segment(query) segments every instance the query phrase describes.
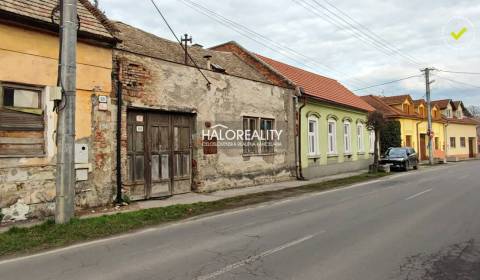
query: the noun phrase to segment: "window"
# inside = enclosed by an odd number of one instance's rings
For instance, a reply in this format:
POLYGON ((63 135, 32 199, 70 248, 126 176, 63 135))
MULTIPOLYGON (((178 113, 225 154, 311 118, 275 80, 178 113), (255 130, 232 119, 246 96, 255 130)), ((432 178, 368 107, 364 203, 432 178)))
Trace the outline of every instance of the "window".
POLYGON ((44 128, 44 117, 42 107, 42 88, 12 84, 0 84, 0 152, 0 156, 30 157, 43 156, 45 153, 44 128))
POLYGON ((329 120, 328 123, 328 153, 331 154, 335 154, 337 153, 336 140, 336 121, 334 120, 329 120))
POLYGON ((420 116, 425 117, 425 109, 422 105, 420 108, 419 106, 419 112, 420 116))
POLYGON ((370 130, 369 133, 369 139, 370 145, 369 149, 370 153, 374 153, 375 143, 375 132, 374 130, 370 130))
POLYGON ((308 120, 308 154, 312 156, 318 155, 319 154, 318 149, 318 118, 314 117, 310 117, 308 120))
POLYGON ((458 109, 456 112, 456 117, 460 119, 464 117, 463 116, 461 109, 458 109))
POLYGON ((446 116, 447 118, 451 118, 452 117, 452 113, 451 109, 447 109, 446 112, 446 116))
POLYGON ((456 148, 456 138, 454 137, 450 137, 450 147, 452 148, 456 148))
POLYGON ((260 119, 260 129, 262 137, 266 140, 262 140, 261 145, 261 147, 262 153, 273 153, 274 151, 274 141, 272 133, 272 131, 274 128, 274 120, 270 119, 260 119))
POLYGON ((257 140, 256 138, 251 137, 254 133, 258 133, 258 122, 257 124, 258 118, 244 117, 243 120, 243 129, 245 137, 244 141, 244 145, 243 149, 245 154, 253 154, 258 153, 258 149, 257 140))
POLYGON ((405 147, 412 147, 412 137, 411 135, 407 135, 406 138, 405 147))
POLYGON ((410 105, 408 104, 403 104, 403 111, 408 114, 410 111, 410 105))
POLYGON ((363 130, 364 130, 363 124, 357 124, 357 144, 358 152, 360 153, 364 152, 364 134, 363 130))
POLYGON ((345 154, 350 154, 351 152, 351 126, 350 122, 346 121, 345 123, 344 121, 344 150, 345 154))
POLYGON ((467 147, 466 146, 466 138, 465 137, 461 137, 460 140, 460 146, 463 148, 467 147))
POLYGON ((256 154, 260 153, 265 154, 270 153, 274 153, 274 136, 272 131, 274 128, 274 120, 272 119, 261 118, 251 117, 243 117, 244 145, 243 149, 245 154, 256 154))

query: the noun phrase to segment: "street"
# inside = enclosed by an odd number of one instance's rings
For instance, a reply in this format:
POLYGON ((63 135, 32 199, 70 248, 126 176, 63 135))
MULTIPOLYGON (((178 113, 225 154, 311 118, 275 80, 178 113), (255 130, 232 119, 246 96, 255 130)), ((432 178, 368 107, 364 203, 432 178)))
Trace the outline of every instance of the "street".
POLYGON ((480 272, 480 161, 469 161, 430 168, 424 167, 417 171, 398 173, 386 178, 342 189, 312 194, 163 226, 125 235, 25 257, 0 261, 1 280, 20 279, 203 279, 333 279, 337 280, 356 279, 380 280, 391 279, 478 279, 480 272))

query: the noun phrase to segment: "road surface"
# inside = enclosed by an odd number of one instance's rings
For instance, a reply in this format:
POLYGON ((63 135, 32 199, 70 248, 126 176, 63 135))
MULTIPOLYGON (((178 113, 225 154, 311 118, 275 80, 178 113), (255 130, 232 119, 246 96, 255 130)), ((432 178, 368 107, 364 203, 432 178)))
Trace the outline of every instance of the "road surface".
POLYGON ((0 261, 0 279, 36 279, 116 279, 155 279, 159 280, 176 279, 319 279, 338 280, 433 279, 437 280, 456 279, 480 279, 480 161, 472 161, 398 174, 391 177, 338 190, 311 194, 188 221, 149 229, 139 232, 21 258, 0 261))

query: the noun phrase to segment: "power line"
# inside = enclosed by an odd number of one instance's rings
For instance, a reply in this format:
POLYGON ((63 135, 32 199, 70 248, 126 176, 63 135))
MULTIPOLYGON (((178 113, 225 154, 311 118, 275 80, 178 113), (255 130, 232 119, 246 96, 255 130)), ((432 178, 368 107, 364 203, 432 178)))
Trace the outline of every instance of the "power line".
POLYGON ((352 90, 354 91, 359 91, 368 89, 381 86, 390 84, 406 80, 417 77, 421 77, 424 75, 413 75, 415 76, 411 76, 395 80, 379 84, 370 86, 368 87, 356 89, 352 90))
POLYGON ((195 61, 187 51, 180 40, 179 39, 173 29, 170 25, 165 17, 159 8, 154 0, 150 0, 153 5, 162 18, 165 23, 175 38, 181 47, 186 53, 197 69, 203 77, 207 82, 207 87, 209 88, 211 84, 211 83, 209 80, 200 68, 195 61))
POLYGON ((480 89, 480 86, 475 85, 459 81, 445 77, 441 76, 438 75, 437 77, 447 80, 451 82, 458 83, 456 84, 461 84, 467 86, 480 89))
MULTIPOLYGON (((307 1, 301 0, 292 0, 310 12, 316 15, 329 22, 338 28, 345 29, 349 30, 354 37, 363 42, 372 46, 377 50, 383 53, 388 56, 394 56, 399 51, 392 48, 377 40, 371 36, 363 32, 358 28, 350 23, 340 16, 333 12, 325 6, 314 0, 315 4, 328 12, 324 12, 319 10, 314 4, 307 1)), ((420 67, 419 63, 402 55, 401 56, 408 62, 416 67, 420 67)))
MULTIPOLYGON (((324 68, 333 73, 338 73, 346 76, 350 75, 335 69, 301 53, 291 48, 271 39, 266 36, 255 31, 239 23, 229 19, 214 11, 193 1, 187 0, 180 0, 182 3, 196 11, 221 24, 235 31, 241 35, 269 49, 298 63, 314 70, 311 65, 309 65, 305 62, 299 60, 295 57, 303 58, 311 63, 324 68)), ((368 84, 368 82, 355 78, 351 79, 364 84, 368 84)))
POLYGON ((379 40, 379 41, 384 43, 384 45, 391 47, 396 52, 401 55, 408 58, 417 63, 418 61, 417 59, 410 55, 404 53, 400 50, 392 45, 380 36, 364 25, 350 16, 350 15, 343 11, 339 8, 327 0, 323 0, 323 1, 343 15, 362 28, 368 33, 370 34, 379 40))
POLYGON ((436 71, 448 73, 458 74, 475 75, 480 75, 480 72, 467 72, 455 71, 451 71, 439 69, 435 69, 436 71))

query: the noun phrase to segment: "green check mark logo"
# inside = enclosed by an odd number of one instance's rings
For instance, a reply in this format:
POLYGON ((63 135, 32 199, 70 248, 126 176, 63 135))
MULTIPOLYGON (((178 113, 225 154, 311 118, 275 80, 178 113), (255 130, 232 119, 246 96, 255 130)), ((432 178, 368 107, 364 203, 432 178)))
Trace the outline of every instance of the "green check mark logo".
POLYGON ((464 33, 468 31, 466 27, 463 27, 459 32, 455 33, 456 32, 451 32, 451 36, 456 40, 458 40, 462 37, 464 33))

